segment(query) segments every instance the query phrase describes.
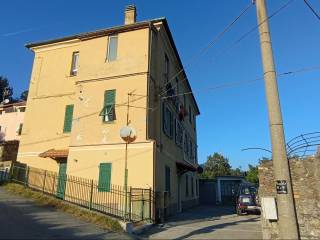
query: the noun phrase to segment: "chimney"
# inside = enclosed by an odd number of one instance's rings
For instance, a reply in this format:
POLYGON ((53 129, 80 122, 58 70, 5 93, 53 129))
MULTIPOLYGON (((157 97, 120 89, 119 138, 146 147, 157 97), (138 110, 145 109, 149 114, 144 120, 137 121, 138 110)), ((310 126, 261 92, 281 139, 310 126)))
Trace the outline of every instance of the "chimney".
POLYGON ((132 24, 134 24, 136 21, 136 15, 137 17, 136 11, 136 7, 133 5, 128 5, 125 9, 125 25, 132 24))

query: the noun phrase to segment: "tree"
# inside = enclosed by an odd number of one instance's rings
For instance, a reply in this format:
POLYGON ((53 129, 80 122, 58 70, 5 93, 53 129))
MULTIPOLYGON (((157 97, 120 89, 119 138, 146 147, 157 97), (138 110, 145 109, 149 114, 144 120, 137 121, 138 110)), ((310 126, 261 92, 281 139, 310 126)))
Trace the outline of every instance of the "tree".
POLYGON ((28 90, 26 90, 22 92, 20 96, 20 99, 24 101, 26 101, 28 96, 28 90))
POLYGON ((249 170, 247 172, 246 176, 246 180, 250 182, 255 184, 259 183, 258 172, 258 166, 254 166, 250 164, 248 166, 249 170))
POLYGON ((233 176, 243 176, 244 174, 244 173, 241 169, 241 167, 237 167, 239 168, 231 169, 231 171, 230 175, 233 176))
POLYGON ((3 102, 5 98, 6 99, 12 100, 13 89, 9 86, 9 82, 8 79, 2 76, 0 76, 0 102, 3 102))
POLYGON ((214 153, 213 155, 208 156, 206 163, 204 165, 204 170, 200 177, 209 179, 213 179, 217 177, 217 176, 230 175, 231 173, 231 167, 227 158, 222 155, 218 153, 214 153))

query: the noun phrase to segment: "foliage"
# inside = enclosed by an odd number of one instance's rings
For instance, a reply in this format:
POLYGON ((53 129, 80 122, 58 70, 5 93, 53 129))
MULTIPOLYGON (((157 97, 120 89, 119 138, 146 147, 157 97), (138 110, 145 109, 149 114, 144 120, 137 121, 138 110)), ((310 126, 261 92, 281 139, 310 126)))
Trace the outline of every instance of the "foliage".
POLYGON ((208 156, 206 163, 204 165, 204 170, 202 174, 200 176, 201 178, 212 179, 216 178, 218 176, 230 175, 231 173, 231 166, 230 166, 228 158, 227 158, 222 155, 218 153, 214 153, 213 155, 208 156))
POLYGON ((1 102, 5 99, 9 99, 11 102, 13 93, 13 88, 9 86, 9 82, 8 79, 2 76, 0 76, 0 102, 1 102))
POLYGON ((231 169, 230 171, 230 175, 233 176, 243 176, 244 174, 244 173, 241 169, 241 167, 237 167, 239 168, 231 169))
POLYGON ((24 101, 26 101, 28 96, 28 90, 26 90, 22 92, 20 96, 20 99, 24 101))
POLYGON ((253 183, 257 184, 259 182, 258 173, 258 166, 254 166, 250 164, 248 166, 249 170, 246 172, 246 176, 245 179, 250 182, 253 183))

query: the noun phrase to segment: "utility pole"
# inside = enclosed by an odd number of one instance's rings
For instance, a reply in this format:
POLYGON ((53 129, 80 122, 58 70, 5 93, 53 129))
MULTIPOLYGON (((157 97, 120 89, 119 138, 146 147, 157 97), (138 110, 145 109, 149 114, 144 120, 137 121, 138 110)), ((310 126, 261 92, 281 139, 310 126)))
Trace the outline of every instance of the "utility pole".
POLYGON ((266 7, 265 0, 256 0, 257 17, 259 26, 260 40, 264 73, 268 109, 272 151, 273 167, 274 175, 277 185, 277 196, 276 195, 278 210, 279 239, 298 239, 299 235, 294 203, 291 180, 290 174, 289 163, 287 158, 285 141, 280 103, 277 82, 273 56, 269 25, 266 7), (280 188, 284 191, 278 191, 280 188))
MULTIPOLYGON (((126 141, 125 146, 125 163, 124 176, 124 180, 125 198, 125 210, 124 219, 126 222, 127 218, 127 202, 128 184, 128 172, 127 165, 128 151, 128 147, 129 137, 126 141)), ((130 125, 129 124, 129 119, 130 101, 130 93, 128 93, 127 100, 127 109, 126 122, 126 126, 130 125)))

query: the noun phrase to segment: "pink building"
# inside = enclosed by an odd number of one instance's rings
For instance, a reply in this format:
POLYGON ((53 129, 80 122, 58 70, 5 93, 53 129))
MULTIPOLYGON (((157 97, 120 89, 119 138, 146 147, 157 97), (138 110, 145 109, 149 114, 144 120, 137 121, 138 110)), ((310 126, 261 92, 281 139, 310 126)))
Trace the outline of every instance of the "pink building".
POLYGON ((24 114, 26 109, 26 102, 24 101, 22 102, 0 105, 0 141, 4 141, 19 140, 20 138, 21 133, 23 125, 24 118, 24 114))

